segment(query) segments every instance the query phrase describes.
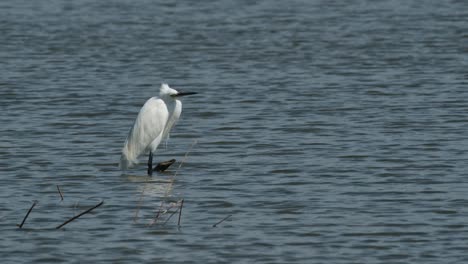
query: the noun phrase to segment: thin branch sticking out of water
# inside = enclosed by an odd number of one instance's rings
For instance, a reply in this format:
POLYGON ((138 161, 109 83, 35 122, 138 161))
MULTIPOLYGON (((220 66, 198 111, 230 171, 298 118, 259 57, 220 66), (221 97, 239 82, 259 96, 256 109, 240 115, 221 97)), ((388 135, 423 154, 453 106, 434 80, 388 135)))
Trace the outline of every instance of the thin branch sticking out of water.
POLYGON ((36 205, 39 202, 35 201, 34 201, 32 205, 23 219, 21 223, 22 224, 16 225, 20 228, 22 228, 25 222, 32 210, 36 205))
POLYGON ((90 212, 96 208, 102 205, 104 201, 101 201, 101 202, 94 206, 81 213, 80 214, 73 217, 66 221, 60 225, 55 228, 58 229, 59 229, 69 223, 75 220, 85 214, 90 212))
POLYGON ((65 200, 64 199, 64 198, 59 186, 60 185, 56 185, 59 195, 60 193, 61 201, 65 200))
POLYGON ((224 218, 218 222, 213 225, 213 227, 215 227, 219 224, 223 222, 232 216, 232 215, 233 214, 229 215, 224 218))
POLYGON ((182 213, 183 203, 184 205, 184 199, 182 199, 181 202, 179 210, 178 227, 179 226, 180 226, 181 217, 182 213))
POLYGON ((151 226, 157 223, 157 222, 162 214, 164 214, 174 207, 174 205, 170 204, 168 208, 164 209, 164 211, 163 212, 162 208, 164 205, 164 201, 161 201, 160 207, 159 208, 154 218, 153 219, 148 225, 151 226))

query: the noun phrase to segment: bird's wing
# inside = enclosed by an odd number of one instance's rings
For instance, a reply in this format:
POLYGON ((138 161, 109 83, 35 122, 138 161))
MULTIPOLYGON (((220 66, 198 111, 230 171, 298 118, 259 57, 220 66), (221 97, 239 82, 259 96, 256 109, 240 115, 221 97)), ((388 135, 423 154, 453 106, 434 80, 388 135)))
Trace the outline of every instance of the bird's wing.
POLYGON ((152 142, 162 137, 169 115, 167 107, 163 100, 155 97, 153 97, 146 102, 141 109, 127 138, 122 151, 120 166, 123 169, 129 168, 138 163, 137 158, 146 151, 152 142))

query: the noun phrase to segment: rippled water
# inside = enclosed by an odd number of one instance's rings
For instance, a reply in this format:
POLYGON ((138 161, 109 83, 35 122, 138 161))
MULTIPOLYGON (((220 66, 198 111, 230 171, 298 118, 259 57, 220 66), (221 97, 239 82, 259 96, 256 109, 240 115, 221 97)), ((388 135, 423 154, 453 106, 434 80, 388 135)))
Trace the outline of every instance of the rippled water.
POLYGON ((255 1, 197 1, 189 2, 136 0, 92 1, 43 1, 9 0, 0 2, 0 227, 1 231, 0 254, 3 263, 99 262, 104 263, 461 263, 468 261, 468 208, 466 166, 468 147, 468 102, 467 75, 468 53, 468 4, 464 1, 255 1), (146 178, 145 159, 140 167, 123 174, 117 167, 120 149, 138 111, 147 98, 157 94, 161 81, 183 90, 200 92, 197 96, 184 98, 184 112, 167 145, 161 147, 155 160, 178 159, 178 163, 167 173, 146 178), (177 213, 164 224, 174 207, 153 223, 162 201, 175 203, 184 198, 180 228, 177 213), (59 230, 54 227, 101 201, 105 204, 59 230), (17 228, 34 200, 39 201, 21 230, 17 228), (60 186, 65 199, 61 202, 56 185, 60 186), (211 226, 231 214, 230 218, 215 227, 211 226))

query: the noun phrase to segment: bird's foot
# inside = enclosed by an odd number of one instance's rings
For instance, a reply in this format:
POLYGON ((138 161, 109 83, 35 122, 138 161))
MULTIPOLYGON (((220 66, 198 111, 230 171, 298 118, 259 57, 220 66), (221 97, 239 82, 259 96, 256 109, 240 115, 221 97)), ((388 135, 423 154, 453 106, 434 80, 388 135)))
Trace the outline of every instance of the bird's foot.
POLYGON ((152 170, 159 172, 162 172, 169 168, 172 164, 176 162, 175 158, 170 160, 158 163, 152 170))

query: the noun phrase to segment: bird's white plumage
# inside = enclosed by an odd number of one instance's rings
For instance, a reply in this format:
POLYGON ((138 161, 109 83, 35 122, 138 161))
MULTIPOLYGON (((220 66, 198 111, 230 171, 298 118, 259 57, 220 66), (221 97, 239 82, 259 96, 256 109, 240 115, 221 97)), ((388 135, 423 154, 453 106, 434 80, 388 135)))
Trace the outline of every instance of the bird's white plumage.
POLYGON ((160 93, 159 97, 153 97, 147 100, 141 109, 128 135, 123 148, 119 166, 122 169, 130 168, 138 163, 138 158, 140 155, 150 151, 154 153, 161 141, 167 139, 170 131, 177 121, 178 120, 182 110, 182 103, 173 96, 178 93, 176 90, 172 89, 166 84, 161 84, 160 93))

